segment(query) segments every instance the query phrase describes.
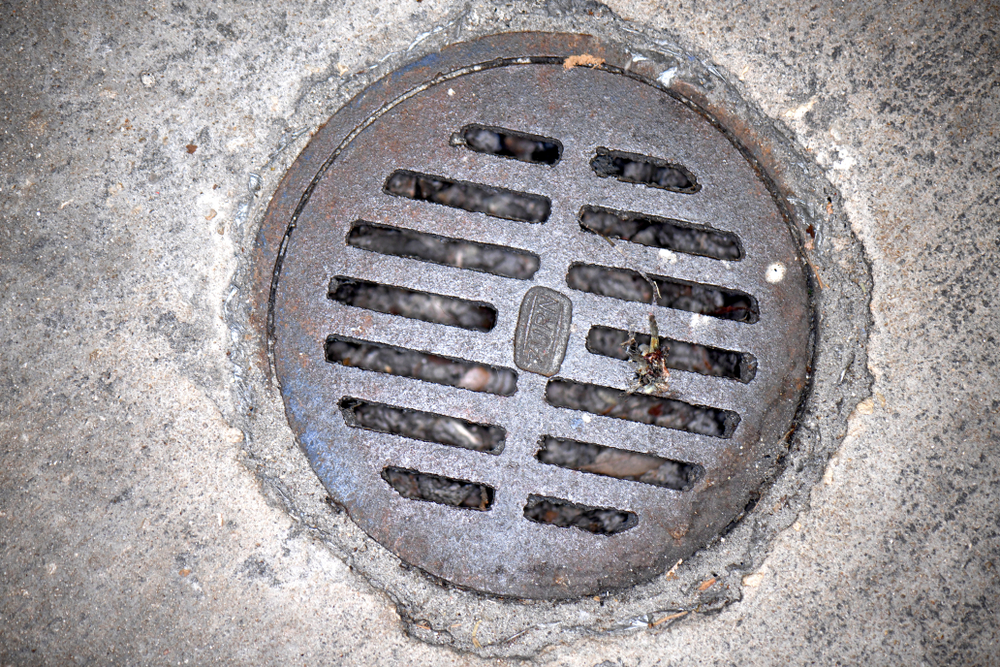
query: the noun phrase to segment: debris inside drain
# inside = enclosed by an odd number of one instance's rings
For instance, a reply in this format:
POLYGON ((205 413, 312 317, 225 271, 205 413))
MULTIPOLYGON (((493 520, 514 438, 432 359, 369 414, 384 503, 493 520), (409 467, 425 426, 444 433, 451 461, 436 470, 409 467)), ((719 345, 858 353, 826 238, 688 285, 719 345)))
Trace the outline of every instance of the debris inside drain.
POLYGON ((384 190, 388 194, 419 201, 425 201, 471 212, 477 212, 503 219, 532 223, 542 223, 548 219, 551 203, 547 197, 479 184, 453 180, 444 177, 417 173, 398 169, 387 180, 384 190))
POLYGON ((591 162, 592 170, 600 177, 613 177, 619 180, 668 190, 679 193, 692 194, 698 192, 701 186, 697 183, 695 177, 685 167, 653 157, 618 151, 614 151, 600 146, 591 162))
POLYGON ((629 480, 680 491, 689 491, 704 472, 701 466, 662 458, 654 455, 625 450, 563 438, 543 436, 536 458, 543 463, 618 479, 629 480))
POLYGON ((496 309, 490 304, 376 283, 344 276, 335 276, 329 283, 328 295, 331 300, 359 308, 486 333, 494 328, 497 315, 496 309))
POLYGON ((347 245, 382 254, 413 259, 436 264, 524 280, 532 278, 539 268, 540 258, 535 254, 506 247, 457 239, 386 225, 356 221, 347 237, 347 245))
POLYGON ((619 211, 595 206, 584 206, 579 213, 580 226, 585 230, 602 236, 610 240, 616 238, 638 244, 688 254, 724 260, 739 260, 742 256, 742 250, 735 234, 699 228, 681 221, 644 214, 619 211))
POLYGON ((382 473, 383 479, 404 498, 427 501, 454 507, 484 511, 489 510, 493 502, 494 490, 486 485, 435 475, 420 473, 416 471, 391 466, 385 468, 382 473))
POLYGON ((663 393, 669 388, 669 371, 666 364, 668 353, 667 347, 661 344, 655 316, 650 313, 649 318, 650 334, 648 343, 638 343, 633 335, 623 344, 629 360, 635 371, 635 377, 626 393, 640 393, 644 394, 663 393))
POLYGON ((444 385, 505 396, 513 395, 516 390, 517 374, 510 369, 494 367, 371 342, 361 341, 344 337, 330 336, 325 343, 326 361, 332 363, 444 385))
POLYGON ((523 162, 553 165, 559 161, 562 151, 562 145, 555 139, 526 134, 506 129, 485 127, 480 125, 468 125, 460 132, 453 136, 452 143, 456 145, 462 145, 477 152, 512 158, 523 162))
POLYGON ((652 276, 636 271, 579 263, 571 265, 566 278, 567 284, 574 289, 621 300, 642 302, 727 320, 750 323, 755 323, 760 315, 756 300, 749 295, 738 291, 661 276, 652 276))
POLYGON ((637 524, 636 514, 615 509, 591 507, 553 498, 532 495, 524 509, 524 517, 536 523, 546 524, 564 528, 569 527, 600 535, 613 535, 628 530, 637 524))
POLYGON ((417 440, 448 445, 497 455, 501 454, 506 436, 506 430, 499 426, 476 423, 448 416, 365 401, 351 397, 346 397, 339 402, 345 419, 349 426, 385 433, 399 435, 417 440))
POLYGON ((720 438, 729 438, 740 421, 739 415, 730 411, 695 405, 675 400, 631 393, 609 387, 554 378, 547 383, 545 394, 546 401, 554 406, 587 412, 591 414, 720 438))
MULTIPOLYGON (((753 355, 661 337, 660 344, 664 351, 664 364, 670 369, 693 372, 704 375, 734 379, 743 383, 750 382, 756 374, 757 362, 753 355)), ((648 334, 632 332, 601 326, 593 326, 588 333, 586 345, 589 353, 625 360, 630 358, 627 348, 634 342, 640 346, 649 345, 651 338, 648 334)))

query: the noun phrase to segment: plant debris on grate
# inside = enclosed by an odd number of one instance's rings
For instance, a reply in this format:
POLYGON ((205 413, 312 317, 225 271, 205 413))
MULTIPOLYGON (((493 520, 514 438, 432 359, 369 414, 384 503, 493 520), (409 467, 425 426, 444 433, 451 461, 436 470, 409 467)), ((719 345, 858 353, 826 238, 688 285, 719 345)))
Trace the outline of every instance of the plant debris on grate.
POLYGON ((772 195, 740 151, 712 122, 650 82, 626 77, 602 66, 563 68, 559 58, 490 58, 467 70, 428 73, 448 80, 401 89, 385 82, 386 104, 368 119, 354 117, 350 106, 319 132, 272 204, 268 225, 291 198, 299 202, 287 227, 273 278, 271 308, 275 366, 290 423, 329 493, 362 529, 406 562, 458 585, 493 594, 530 598, 572 598, 631 585, 654 577, 706 544, 740 516, 778 458, 806 380, 810 313, 800 253, 772 195))

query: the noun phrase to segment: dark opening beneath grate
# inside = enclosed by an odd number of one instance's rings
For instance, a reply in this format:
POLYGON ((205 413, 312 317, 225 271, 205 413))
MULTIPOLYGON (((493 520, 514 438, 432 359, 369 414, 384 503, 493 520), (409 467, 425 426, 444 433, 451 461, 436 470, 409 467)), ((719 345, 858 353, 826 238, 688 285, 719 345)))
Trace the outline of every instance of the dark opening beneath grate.
MULTIPOLYGON (((671 369, 693 372, 704 375, 729 378, 745 383, 750 382, 756 376, 757 362, 753 355, 685 342, 660 336, 660 348, 665 349, 666 366, 671 369)), ((649 345, 651 339, 650 335, 642 333, 630 333, 622 330, 601 326, 594 326, 589 330, 586 345, 589 352, 600 355, 623 360, 628 359, 628 341, 634 341, 634 346, 649 345)))
POLYGON ((551 436, 543 436, 536 458, 543 463, 579 471, 682 491, 690 490, 704 472, 701 466, 662 458, 657 456, 551 436))
POLYGON ((660 218, 646 214, 625 212, 593 206, 584 206, 579 213, 580 226, 585 230, 606 237, 616 238, 647 246, 661 248, 683 253, 725 260, 738 260, 742 258, 742 250, 735 234, 697 227, 672 219, 660 218))
POLYGON ((338 336, 328 336, 325 346, 325 357, 328 362, 383 373, 481 392, 507 396, 513 395, 516 391, 517 375, 512 370, 371 342, 338 336))
POLYGON ((345 397, 339 402, 345 421, 351 427, 398 435, 422 441, 442 444, 497 455, 502 452, 507 432, 500 426, 481 424, 443 415, 371 402, 351 397, 345 397))
POLYGON ((496 324, 497 310, 489 304, 403 288, 338 275, 330 281, 328 293, 330 299, 343 304, 389 314, 481 332, 489 332, 496 324))
POLYGON ((610 508, 602 508, 586 506, 555 498, 531 495, 524 509, 524 517, 536 523, 551 525, 564 528, 572 527, 591 533, 601 535, 613 535, 633 528, 639 522, 636 513, 610 508))
POLYGON ((571 266, 566 277, 567 284, 574 289, 623 300, 643 302, 723 319, 754 324, 759 318, 759 310, 756 300, 750 295, 734 290, 658 276, 645 275, 632 270, 578 263, 571 266))
POLYGON ((419 472, 397 467, 390 466, 383 469, 382 478, 397 492, 404 498, 427 501, 459 508, 486 511, 491 508, 494 498, 494 489, 489 486, 472 482, 419 472))
POLYGON ((474 151, 518 160, 523 162, 553 165, 559 161, 562 153, 562 145, 558 140, 501 128, 487 127, 479 125, 467 125, 453 139, 453 143, 465 146, 474 151))
POLYGON ((453 180, 438 176, 429 175, 398 169, 387 179, 384 190, 389 194, 419 201, 425 201, 473 212, 483 213, 496 218, 532 223, 542 223, 548 219, 551 203, 547 197, 479 184, 453 180))
POLYGON ((525 280, 532 278, 539 268, 540 258, 533 253, 503 246, 479 243, 362 221, 356 221, 347 236, 347 245, 382 254, 403 257, 456 268, 483 272, 495 275, 525 280))
POLYGON ((680 401, 639 394, 631 394, 618 389, 591 384, 555 379, 548 382, 545 394, 546 400, 553 406, 588 412, 592 414, 721 438, 730 438, 741 418, 734 412, 694 405, 680 401))
POLYGON ((599 147, 590 163, 593 170, 600 177, 614 177, 621 181, 640 184, 686 194, 693 194, 701 189, 693 174, 684 167, 658 158, 619 151, 599 147))

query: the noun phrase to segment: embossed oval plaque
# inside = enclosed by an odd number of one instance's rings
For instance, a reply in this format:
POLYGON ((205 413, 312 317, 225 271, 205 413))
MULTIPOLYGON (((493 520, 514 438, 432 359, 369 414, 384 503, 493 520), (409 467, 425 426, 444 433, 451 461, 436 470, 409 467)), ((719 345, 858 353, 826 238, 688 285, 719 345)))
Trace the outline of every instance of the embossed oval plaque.
POLYGON ((514 341, 514 363, 523 370, 546 376, 551 376, 557 373, 563 360, 569 336, 572 313, 572 303, 567 297, 554 290, 537 285, 527 292, 520 306, 518 323, 514 341))

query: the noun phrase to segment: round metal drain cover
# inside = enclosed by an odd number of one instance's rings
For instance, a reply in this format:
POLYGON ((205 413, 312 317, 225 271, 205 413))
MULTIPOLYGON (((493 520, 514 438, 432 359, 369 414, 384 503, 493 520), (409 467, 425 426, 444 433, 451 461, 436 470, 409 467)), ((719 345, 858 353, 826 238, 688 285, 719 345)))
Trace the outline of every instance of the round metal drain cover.
POLYGON ((412 565, 459 585, 495 594, 534 598, 567 598, 625 586, 650 578, 706 544, 741 513, 776 461, 806 381, 810 312, 800 253, 771 194, 745 157, 713 123, 660 88, 584 56, 576 60, 572 36, 521 35, 494 38, 435 57, 429 67, 388 77, 347 106, 317 134, 279 188, 265 224, 287 230, 273 280, 270 307, 275 366, 291 425, 332 498, 373 538, 412 565))

